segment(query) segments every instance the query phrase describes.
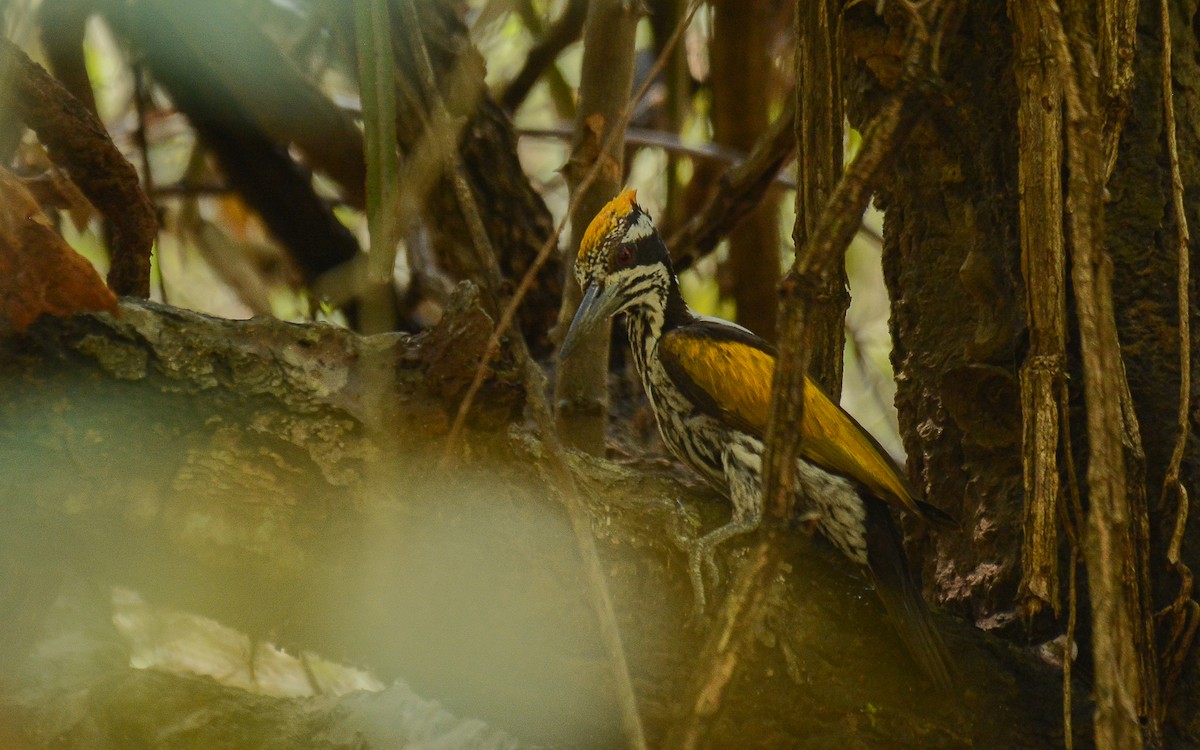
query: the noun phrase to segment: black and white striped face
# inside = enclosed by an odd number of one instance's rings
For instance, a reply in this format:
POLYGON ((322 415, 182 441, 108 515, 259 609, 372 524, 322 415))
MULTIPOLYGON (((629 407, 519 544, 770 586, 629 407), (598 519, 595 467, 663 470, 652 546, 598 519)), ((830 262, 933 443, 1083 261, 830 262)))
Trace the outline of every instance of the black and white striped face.
POLYGON ((667 251, 650 216, 634 201, 633 191, 628 191, 610 202, 595 218, 585 234, 576 263, 575 276, 584 291, 593 285, 620 296, 620 303, 613 315, 637 304, 658 301, 667 287, 671 273, 667 251))
POLYGON ((614 315, 638 307, 663 310, 673 278, 667 251, 650 217, 635 201, 635 191, 629 190, 610 201, 595 217, 584 234, 575 266, 575 275, 584 294, 571 326, 564 340, 560 356, 566 358, 580 338, 614 315))

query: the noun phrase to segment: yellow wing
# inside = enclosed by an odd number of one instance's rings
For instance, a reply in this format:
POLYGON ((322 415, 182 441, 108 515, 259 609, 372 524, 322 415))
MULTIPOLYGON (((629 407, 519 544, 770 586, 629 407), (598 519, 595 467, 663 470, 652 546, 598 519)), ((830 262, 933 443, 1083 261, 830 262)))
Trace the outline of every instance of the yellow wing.
MULTIPOLYGON (((659 356, 672 380, 702 411, 760 438, 764 437, 770 406, 770 397, 775 358, 764 341, 745 330, 723 322, 700 321, 666 332, 659 343, 659 356)), ((827 470, 856 480, 878 497, 918 516, 925 516, 910 488, 884 450, 853 418, 831 399, 809 378, 806 382, 801 451, 804 459, 827 470)))

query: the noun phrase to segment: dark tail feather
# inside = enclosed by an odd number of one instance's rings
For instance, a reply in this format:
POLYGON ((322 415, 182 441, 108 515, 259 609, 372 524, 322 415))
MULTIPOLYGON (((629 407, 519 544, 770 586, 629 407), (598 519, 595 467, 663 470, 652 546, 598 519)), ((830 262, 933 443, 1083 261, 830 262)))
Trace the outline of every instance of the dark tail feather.
POLYGON ((960 528, 959 522, 947 513, 936 507, 923 501, 917 500, 916 503, 922 515, 925 520, 940 528, 949 529, 956 529, 960 528))
POLYGON ((897 632, 915 661, 930 680, 943 691, 953 687, 953 670, 950 656, 921 595, 920 589, 909 567, 899 531, 886 505, 876 498, 865 496, 864 501, 866 508, 867 549, 868 563, 877 592, 884 605, 897 632))

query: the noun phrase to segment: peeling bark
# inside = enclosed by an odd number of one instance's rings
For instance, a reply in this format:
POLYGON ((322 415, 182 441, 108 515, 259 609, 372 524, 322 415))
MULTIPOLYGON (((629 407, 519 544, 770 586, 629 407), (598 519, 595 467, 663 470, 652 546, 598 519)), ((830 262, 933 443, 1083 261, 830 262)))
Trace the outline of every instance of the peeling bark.
MULTIPOLYGON (((1018 233, 1016 93, 1012 75, 1012 32, 1003 6, 970 3, 956 41, 948 39, 943 59, 941 100, 954 106, 937 106, 900 154, 893 177, 876 196, 876 204, 886 212, 883 265, 891 301, 892 359, 898 386, 896 400, 910 476, 923 497, 960 520, 960 532, 940 532, 933 550, 923 541, 924 580, 936 588, 936 599, 988 630, 1016 626, 1014 602, 1020 571, 1022 489, 1020 395, 1017 370, 1023 327, 1018 233)), ((848 111, 851 124, 861 126, 897 82, 897 34, 893 23, 857 8, 846 11, 848 111)))
MULTIPOLYGON (((1094 670, 1107 707, 1102 740, 1126 748, 1143 734, 1150 745, 1159 741, 1156 712, 1166 710, 1165 741, 1197 742, 1200 732, 1190 712, 1198 687, 1194 676, 1182 680, 1174 705, 1156 709, 1158 686, 1150 612, 1173 602, 1190 585, 1169 568, 1167 545, 1176 510, 1154 504, 1177 434, 1179 369, 1176 263, 1162 120, 1161 24, 1157 4, 1104 3, 1066 3, 1067 37, 1081 80, 1097 103, 1076 108, 1074 121, 1053 122, 1061 106, 1052 78, 1064 76, 1061 57, 1052 64, 1036 43, 1048 27, 1021 14, 1046 4, 1010 4, 1011 20, 992 7, 973 3, 954 63, 944 67, 944 109, 935 110, 925 137, 915 138, 881 200, 887 212, 884 263, 892 301, 900 419, 913 475, 933 503, 961 504, 962 537, 941 537, 930 565, 943 601, 1019 641, 1048 638, 1067 627, 1052 611, 1061 598, 1054 584, 1070 557, 1057 552, 1053 488, 1072 481, 1061 475, 1063 456, 1093 476, 1092 521, 1089 580, 1078 601, 1089 612, 1097 595, 1108 603, 1080 624, 1081 671, 1094 670), (1016 226, 1028 235, 1025 249, 1050 250, 1059 240, 1045 232, 1046 224, 1074 222, 1086 211, 1092 238, 1104 246, 1075 261, 1073 292, 1098 279, 1097 308, 1067 310, 1090 329, 1081 350, 1079 331, 1068 329, 1064 362, 1059 322, 1035 305, 1051 301, 1053 268, 1019 275, 1016 226), (1061 172, 1046 139, 1063 140, 1068 125, 1089 133, 1084 149, 1096 159, 1070 168, 1071 179, 1089 180, 1100 202, 1063 201, 1048 189, 1061 172), (1018 461, 1021 426, 1004 416, 1017 413, 1021 392, 1013 365, 1021 362, 1025 406, 1041 415, 1027 423, 1032 458, 1024 481, 1018 461), (1027 595, 1048 606, 1023 629, 1015 627, 1019 566, 1025 565, 1027 595), (1106 278, 1111 278, 1117 336, 1095 336, 1105 326, 1106 278), (1054 417, 1054 383, 1064 375, 1073 409, 1054 417), (1054 469, 1055 422, 1059 433, 1074 435, 1071 455, 1060 452, 1054 469), (1021 520, 1014 513, 1026 491, 1030 512, 1022 556, 1021 520), (1119 413, 1088 435, 1082 406, 1088 382, 1087 419, 1119 413), (1110 469, 1124 475, 1105 492, 1101 475, 1110 469), (1016 56, 1008 46, 1014 25, 1025 47, 1016 56), (1042 161, 1013 141, 1020 132, 1026 149, 1041 142, 1042 161), (1028 328, 1017 303, 1024 295, 1032 304, 1028 328), (1119 682, 1102 675, 1118 661, 1125 667, 1119 682), (1089 50, 1097 28, 1097 61, 1078 57, 1089 50), (1115 389, 1096 391, 1097 377, 1119 383, 1115 389), (1138 11, 1136 41, 1129 30, 1134 8, 1138 11), (1127 375, 1129 398, 1118 387, 1127 375)), ((852 123, 874 112, 897 78, 895 20, 855 11, 847 16, 849 96, 852 123)), ((1195 3, 1173 4, 1175 105, 1182 122, 1192 122, 1197 77, 1195 3)), ((1185 190, 1200 186, 1195 158, 1180 156, 1185 190)), ((1160 644, 1176 642, 1178 622, 1158 620, 1160 644)), ((1180 155, 1197 139, 1194 126, 1182 127, 1180 155)), ((1195 556, 1196 523, 1190 518, 1184 545, 1195 556)), ((1195 441, 1183 472, 1196 485, 1195 441)), ((1075 224, 1065 239, 1089 245, 1075 224)), ((1184 668, 1184 675, 1197 667, 1195 654, 1184 668)))

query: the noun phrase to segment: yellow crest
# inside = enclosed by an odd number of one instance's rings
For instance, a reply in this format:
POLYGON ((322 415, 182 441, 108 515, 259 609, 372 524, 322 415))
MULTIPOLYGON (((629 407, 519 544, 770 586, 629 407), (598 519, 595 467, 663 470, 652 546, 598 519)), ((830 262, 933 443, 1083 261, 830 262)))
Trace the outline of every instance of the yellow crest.
POLYGON ((616 228, 621 219, 633 211, 636 204, 636 189, 629 189, 619 194, 611 200, 598 212, 589 225, 581 241, 578 254, 579 260, 583 260, 588 253, 608 234, 616 228))

